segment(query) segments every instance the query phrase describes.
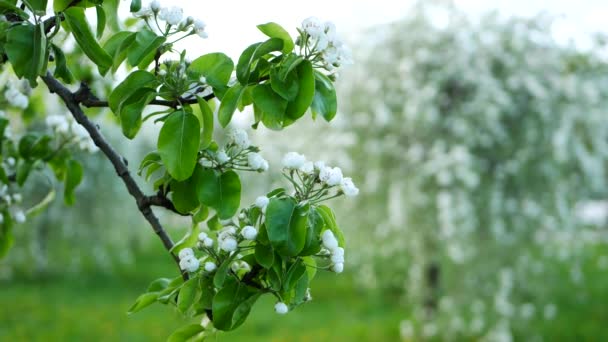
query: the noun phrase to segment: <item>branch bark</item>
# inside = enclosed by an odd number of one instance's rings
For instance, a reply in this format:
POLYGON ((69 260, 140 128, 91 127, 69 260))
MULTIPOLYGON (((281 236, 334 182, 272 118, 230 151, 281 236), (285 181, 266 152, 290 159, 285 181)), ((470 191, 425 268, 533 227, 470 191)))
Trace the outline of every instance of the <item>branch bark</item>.
MULTIPOLYGON (((113 165, 118 175, 122 180, 128 191, 135 200, 139 210, 151 226, 160 239, 163 245, 173 258, 179 267, 179 259, 177 255, 170 250, 174 247, 174 243, 161 224, 151 208, 152 205, 159 205, 153 200, 144 194, 131 175, 125 162, 124 158, 119 155, 101 134, 95 124, 89 120, 80 107, 80 103, 86 92, 90 90, 83 84, 78 91, 73 93, 56 79, 49 72, 46 75, 41 77, 47 86, 50 92, 56 94, 61 98, 76 121, 86 129, 97 147, 99 148, 113 165)), ((187 280, 187 273, 182 271, 182 276, 187 280)))

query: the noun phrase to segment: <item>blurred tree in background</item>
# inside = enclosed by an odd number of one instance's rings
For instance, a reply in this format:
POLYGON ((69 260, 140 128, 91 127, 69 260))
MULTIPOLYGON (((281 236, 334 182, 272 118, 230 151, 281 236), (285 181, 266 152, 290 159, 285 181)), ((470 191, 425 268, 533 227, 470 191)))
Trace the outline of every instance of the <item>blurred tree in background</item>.
POLYGON ((608 314, 592 296, 593 288, 602 288, 586 266, 596 259, 599 230, 583 229, 573 210, 579 201, 606 196, 606 163, 608 155, 608 68, 600 41, 589 52, 557 44, 551 36, 551 19, 543 16, 527 19, 507 19, 487 14, 478 23, 449 6, 419 4, 409 16, 397 23, 373 30, 360 39, 356 66, 341 80, 343 95, 341 126, 345 132, 357 132, 350 151, 355 166, 353 178, 363 184, 357 212, 366 214, 348 216, 346 226, 358 229, 360 240, 351 242, 361 254, 361 267, 370 282, 386 288, 403 289, 407 299, 404 306, 413 316, 401 325, 403 338, 454 340, 482 336, 492 341, 508 341, 515 337, 579 336, 598 333, 608 314), (597 324, 585 332, 570 321, 567 328, 557 329, 561 310, 575 310, 597 324), (570 291, 570 307, 560 307, 558 291, 570 291), (542 333, 543 324, 552 328, 542 333))

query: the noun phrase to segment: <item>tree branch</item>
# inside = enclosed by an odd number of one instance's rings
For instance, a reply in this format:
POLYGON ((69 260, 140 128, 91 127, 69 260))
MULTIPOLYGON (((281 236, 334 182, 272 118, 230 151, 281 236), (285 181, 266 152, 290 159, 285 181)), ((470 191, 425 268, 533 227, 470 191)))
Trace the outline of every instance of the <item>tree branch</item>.
MULTIPOLYGON (((99 131, 94 123, 89 120, 80 107, 80 102, 86 95, 91 96, 90 91, 86 85, 81 85, 81 87, 77 92, 73 93, 67 88, 47 72, 47 74, 41 77, 51 93, 56 93, 63 101, 76 121, 86 129, 97 147, 99 148, 113 165, 118 175, 122 180, 128 191, 134 198, 141 213, 149 223, 154 231, 159 237, 167 251, 169 251, 175 261, 179 266, 179 259, 177 255, 171 251, 174 245, 173 241, 164 229, 150 207, 154 202, 144 194, 132 177, 124 160, 109 144, 99 131)), ((182 276, 187 280, 187 273, 182 272, 182 276)))
MULTIPOLYGON (((160 105, 175 108, 179 105, 188 104, 197 104, 197 98, 180 98, 179 101, 175 101, 163 100, 155 99, 150 102, 151 105, 160 105)), ((98 107, 109 107, 108 101, 101 100, 93 96, 88 98, 84 98, 79 102, 83 105, 89 108, 98 107)), ((207 101, 216 97, 212 94, 202 97, 207 101)))

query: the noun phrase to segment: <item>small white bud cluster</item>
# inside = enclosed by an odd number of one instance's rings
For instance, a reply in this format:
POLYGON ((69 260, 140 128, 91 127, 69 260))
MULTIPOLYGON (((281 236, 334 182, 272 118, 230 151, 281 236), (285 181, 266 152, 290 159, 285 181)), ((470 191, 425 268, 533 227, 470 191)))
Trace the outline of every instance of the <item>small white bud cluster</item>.
POLYGON ((191 33, 197 35, 202 38, 207 38, 208 36, 207 32, 205 31, 206 25, 204 21, 189 16, 184 19, 184 10, 181 8, 176 6, 166 7, 161 7, 160 1, 154 0, 147 6, 143 6, 140 11, 134 13, 134 16, 142 19, 147 20, 153 17, 164 21, 171 26, 177 26, 177 31, 187 31, 191 26, 192 30, 191 33))
MULTIPOLYGON (((20 224, 26 222, 26 216, 24 212, 21 208, 14 206, 22 201, 22 195, 19 193, 10 193, 7 185, 5 183, 0 189, 0 207, 9 207, 10 209, 9 213, 12 218, 16 223, 20 224)), ((5 219, 4 215, 0 212, 0 224, 4 223, 5 219)), ((8 157, 12 159, 14 163, 14 158, 8 157)))
POLYGON ((218 244, 220 249, 227 252, 235 252, 238 246, 238 242, 236 238, 236 227, 230 226, 223 229, 218 235, 218 244))
POLYGON ((251 266, 246 262, 241 260, 237 260, 232 263, 231 266, 232 271, 237 272, 241 271, 244 273, 251 271, 251 266))
POLYGON ((242 129, 233 129, 228 134, 228 142, 223 148, 215 152, 211 151, 207 151, 205 155, 198 161, 203 167, 212 168, 215 166, 240 167, 241 170, 245 169, 251 171, 264 172, 269 168, 269 164, 258 152, 257 147, 251 145, 247 132, 242 129))
POLYGON ((214 240, 209 237, 207 233, 203 232, 202 232, 198 234, 199 246, 202 248, 209 248, 213 247, 214 241, 214 240))
POLYGON ((295 171, 300 172, 305 176, 316 176, 321 184, 328 187, 332 187, 339 186, 341 192, 348 197, 352 197, 358 195, 359 191, 350 177, 344 177, 342 171, 339 167, 332 167, 328 166, 322 161, 312 162, 307 160, 305 156, 296 152, 289 152, 284 157, 282 161, 284 168, 290 171, 295 171))
POLYGON ((91 153, 97 152, 98 148, 93 141, 84 127, 74 121, 74 120, 71 116, 61 115, 48 115, 45 120, 47 125, 56 133, 64 136, 69 141, 73 141, 82 150, 91 153))
POLYGON ((336 273, 340 273, 343 271, 345 259, 344 258, 344 249, 338 245, 338 241, 331 230, 325 230, 321 236, 323 246, 330 252, 330 258, 332 263, 331 270, 336 273))
POLYGON ((200 261, 194 256, 194 251, 190 248, 184 248, 179 251, 178 256, 180 260, 179 263, 180 269, 189 272, 195 272, 199 269, 200 265, 200 261))
POLYGON ((309 17, 302 22, 301 32, 305 33, 308 46, 313 53, 320 53, 321 59, 327 71, 333 72, 339 66, 347 64, 352 64, 352 59, 350 50, 342 41, 337 34, 335 25, 330 22, 322 23, 317 17, 309 17))

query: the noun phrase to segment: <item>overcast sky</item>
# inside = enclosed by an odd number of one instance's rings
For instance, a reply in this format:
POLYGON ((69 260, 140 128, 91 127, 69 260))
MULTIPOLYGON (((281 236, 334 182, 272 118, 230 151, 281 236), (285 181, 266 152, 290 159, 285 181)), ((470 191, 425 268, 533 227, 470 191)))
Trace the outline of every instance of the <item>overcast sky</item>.
MULTIPOLYGON (((204 40, 188 39, 184 43, 194 54, 215 51, 224 51, 235 59, 245 47, 264 38, 254 27, 259 24, 274 20, 295 34, 295 29, 305 17, 316 16, 323 20, 333 21, 337 25, 338 31, 345 35, 362 30, 371 26, 396 20, 404 16, 413 2, 409 0, 354 0, 348 1, 314 0, 298 1, 276 0, 241 0, 223 1, 161 0, 162 5, 174 5, 183 7, 186 14, 204 20, 208 26, 209 39, 204 40)), ((595 31, 608 31, 608 1, 601 0, 453 0, 458 7, 474 16, 489 10, 497 9, 504 15, 531 16, 541 11, 549 12, 559 17, 554 26, 554 31, 558 40, 565 42, 572 38, 578 40, 584 46, 584 38, 586 34, 595 31)))

